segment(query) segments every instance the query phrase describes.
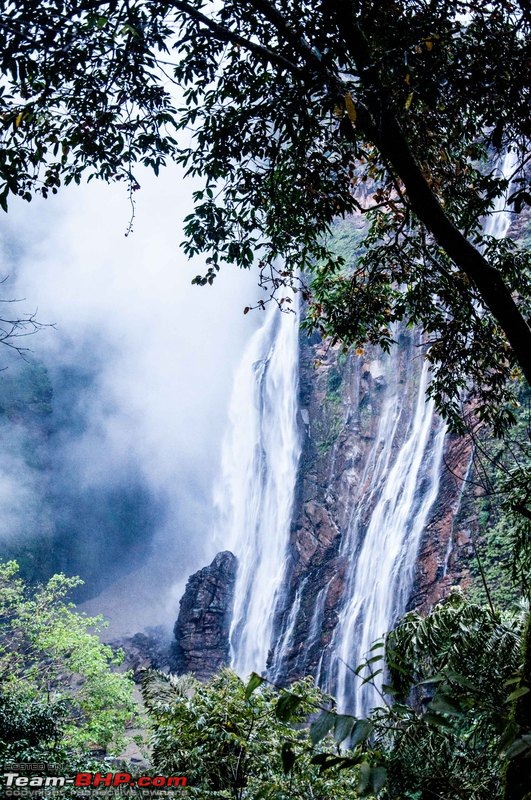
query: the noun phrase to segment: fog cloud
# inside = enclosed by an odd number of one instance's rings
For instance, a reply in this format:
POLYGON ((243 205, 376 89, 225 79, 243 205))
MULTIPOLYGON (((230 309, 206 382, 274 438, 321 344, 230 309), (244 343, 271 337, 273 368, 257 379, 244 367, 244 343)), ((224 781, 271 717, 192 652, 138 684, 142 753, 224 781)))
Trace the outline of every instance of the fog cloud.
MULTIPOLYGON (((204 565, 214 554, 210 534, 212 526, 211 489, 219 465, 220 447, 234 372, 246 341, 260 320, 258 314, 242 315, 243 306, 256 297, 256 277, 226 268, 212 287, 192 287, 191 278, 203 269, 200 262, 189 262, 178 246, 183 237, 180 220, 191 210, 192 184, 185 182, 176 168, 168 169, 158 180, 146 174, 137 194, 134 232, 126 238, 130 209, 124 187, 97 184, 66 190, 52 200, 13 205, 3 232, 4 270, 13 276, 5 290, 25 298, 18 311, 38 311, 38 320, 56 324, 31 339, 31 350, 53 371, 72 369, 92 375, 84 392, 72 392, 72 401, 83 423, 74 435, 57 436, 64 470, 80 489, 89 492, 139 475, 161 507, 152 539, 150 564, 107 592, 103 611, 124 617, 133 609, 132 629, 138 629, 138 621, 171 620, 178 596, 189 573, 204 565), (139 605, 149 607, 145 615, 139 605)), ((22 513, 30 501, 16 498, 27 489, 23 478, 13 496, 22 513)), ((0 503, 7 483, 0 481, 0 503)), ((128 555, 123 553, 125 573, 128 555)))

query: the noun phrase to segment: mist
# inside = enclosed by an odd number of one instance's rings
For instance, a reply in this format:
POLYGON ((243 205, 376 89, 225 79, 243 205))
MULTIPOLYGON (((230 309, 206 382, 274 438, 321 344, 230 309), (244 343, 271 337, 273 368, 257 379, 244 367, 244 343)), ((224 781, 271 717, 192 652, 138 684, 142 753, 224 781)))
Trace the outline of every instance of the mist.
MULTIPOLYGON (((49 200, 34 200, 31 204, 13 203, 2 227, 2 275, 10 275, 2 294, 24 299, 15 306, 18 314, 36 312, 39 322, 53 324, 23 342, 47 368, 54 391, 55 428, 51 437, 56 479, 55 525, 62 514, 90 519, 92 528, 69 548, 82 547, 80 559, 109 557, 92 566, 101 573, 104 591, 85 604, 88 609, 109 615, 114 630, 134 632, 149 624, 172 625, 187 576, 210 561, 216 551, 213 536, 212 486, 219 468, 221 439, 227 422, 227 409, 235 370, 249 336, 261 321, 259 312, 243 316, 243 307, 257 298, 256 276, 226 267, 211 288, 191 286, 191 279, 204 268, 200 259, 190 263, 178 246, 183 237, 181 221, 191 209, 192 185, 172 166, 157 179, 148 174, 141 176, 141 190, 136 193, 133 232, 125 237, 132 210, 124 187, 98 184, 65 189, 49 200), (130 520, 143 508, 142 530, 148 531, 147 541, 127 541, 128 517, 120 542, 104 547, 107 504, 112 513, 114 490, 127 493, 130 520), (65 511, 62 493, 74 499, 65 511)), ((17 454, 15 426, 3 426, 15 444, 0 456, 0 505, 9 523, 1 538, 31 536, 30 516, 35 513, 32 483, 35 479, 17 454)), ((12 364, 12 354, 0 352, 1 366, 12 364)))

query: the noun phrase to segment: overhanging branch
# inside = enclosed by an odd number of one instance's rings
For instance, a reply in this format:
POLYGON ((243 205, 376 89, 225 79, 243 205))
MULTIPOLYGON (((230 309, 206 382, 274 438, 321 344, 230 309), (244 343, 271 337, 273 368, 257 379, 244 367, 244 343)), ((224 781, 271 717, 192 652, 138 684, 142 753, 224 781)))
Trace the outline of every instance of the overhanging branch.
POLYGON ((171 0, 171 6, 204 26, 220 41, 237 45, 256 55, 259 59, 276 65, 292 73, 302 80, 305 78, 305 72, 297 65, 283 56, 236 33, 211 19, 183 0, 171 0))

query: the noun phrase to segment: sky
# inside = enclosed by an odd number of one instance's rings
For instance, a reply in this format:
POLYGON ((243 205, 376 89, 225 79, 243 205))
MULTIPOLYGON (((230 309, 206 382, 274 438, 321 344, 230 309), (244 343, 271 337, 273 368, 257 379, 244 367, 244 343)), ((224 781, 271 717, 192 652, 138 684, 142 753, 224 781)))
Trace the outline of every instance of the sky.
POLYGON ((67 188, 51 199, 13 203, 0 228, 4 251, 1 275, 10 275, 3 292, 23 299, 16 308, 20 312, 36 312, 40 322, 54 324, 31 338, 30 346, 36 356, 56 365, 83 364, 95 369, 96 378, 82 405, 87 424, 84 435, 66 443, 64 457, 82 488, 107 484, 133 463, 165 508, 164 519, 153 533, 153 557, 141 570, 110 587, 90 608, 113 616, 116 625, 137 631, 141 624, 170 623, 176 618, 177 600, 190 573, 210 562, 214 555, 211 489, 218 472, 221 440, 227 423, 227 409, 235 371, 247 340, 261 321, 259 312, 243 315, 243 308, 257 299, 256 277, 227 267, 211 287, 191 286, 191 279, 201 271, 201 261, 190 262, 179 247, 182 236, 181 219, 190 212, 193 184, 184 180, 177 168, 169 168, 157 179, 146 173, 140 180, 142 189, 135 194, 136 208, 133 233, 125 237, 131 213, 125 188, 93 182, 87 186, 67 188))

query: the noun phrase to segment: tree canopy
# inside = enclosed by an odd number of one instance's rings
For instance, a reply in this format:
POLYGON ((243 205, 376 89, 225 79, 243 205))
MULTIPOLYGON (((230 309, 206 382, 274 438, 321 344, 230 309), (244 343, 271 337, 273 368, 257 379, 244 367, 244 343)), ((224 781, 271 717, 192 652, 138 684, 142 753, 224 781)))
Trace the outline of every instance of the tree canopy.
POLYGON ((190 174, 202 177, 205 188, 195 192, 195 210, 185 222, 187 254, 206 254, 207 270, 194 281, 211 284, 223 262, 247 268, 256 262, 265 293, 258 306, 273 297, 285 308, 292 299, 285 286, 301 292, 307 304, 306 325, 347 345, 369 341, 389 347, 399 320, 420 327, 433 374, 430 390, 440 409, 457 429, 461 423, 463 393, 472 390, 476 411, 500 430, 513 419, 511 381, 521 373, 531 382, 531 330, 529 324, 529 256, 509 241, 490 236, 485 220, 500 213, 506 193, 514 212, 520 213, 531 200, 526 169, 529 153, 529 10, 521 0, 437 0, 302 2, 287 0, 225 0, 217 4, 198 0, 107 2, 95 0, 5 0, 2 4, 0 202, 6 209, 9 196, 56 192, 61 183, 80 182, 82 174, 127 182, 131 194, 138 186, 135 167, 140 163, 157 170, 169 159, 182 163, 190 174), (335 219, 355 213, 368 217, 360 257, 351 265, 335 253, 331 231, 335 219))
POLYGON ((103 624, 102 617, 89 617, 74 610, 72 603, 66 602, 65 597, 81 580, 58 574, 53 576, 46 584, 30 590, 18 576, 18 565, 12 561, 0 564, 0 754, 5 761, 26 758, 37 760, 83 751, 95 746, 119 753, 125 744, 125 724, 136 717, 137 707, 133 698, 133 682, 130 673, 117 673, 116 668, 123 658, 101 642, 97 634, 103 624))

